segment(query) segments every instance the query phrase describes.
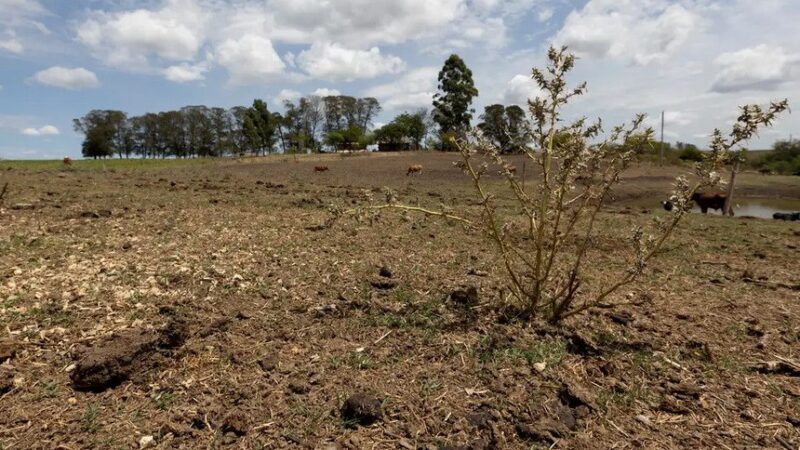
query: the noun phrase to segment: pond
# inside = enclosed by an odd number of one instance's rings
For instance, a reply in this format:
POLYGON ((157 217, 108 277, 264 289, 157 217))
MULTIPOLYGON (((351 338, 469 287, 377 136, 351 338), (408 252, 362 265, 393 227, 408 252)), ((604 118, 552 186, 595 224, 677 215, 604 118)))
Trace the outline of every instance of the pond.
MULTIPOLYGON (((787 213, 800 212, 800 200, 782 199, 754 198, 739 197, 734 199, 734 208, 735 216, 740 217, 746 216, 767 219, 773 219, 773 213, 787 213)), ((650 209, 658 207, 658 202, 651 199, 646 199, 640 198, 633 201, 621 203, 629 207, 638 207, 650 209)), ((721 215, 721 211, 709 210, 708 214, 721 215)), ((702 213, 699 207, 692 208, 693 213, 702 213)))
MULTIPOLYGON (((800 200, 772 199, 750 198, 734 198, 734 211, 736 216, 740 217, 747 216, 768 219, 772 219, 774 213, 790 213, 800 211, 800 200)), ((721 215, 719 211, 710 210, 709 214, 721 215)), ((700 209, 696 207, 691 212, 701 213, 700 209)))

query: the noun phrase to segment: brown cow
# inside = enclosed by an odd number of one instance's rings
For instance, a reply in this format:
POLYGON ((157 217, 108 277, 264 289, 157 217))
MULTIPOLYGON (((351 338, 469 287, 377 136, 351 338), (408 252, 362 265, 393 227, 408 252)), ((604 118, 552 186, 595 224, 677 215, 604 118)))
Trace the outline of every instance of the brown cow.
POLYGON ((695 202, 700 208, 703 214, 707 213, 709 209, 720 210, 724 212, 725 205, 727 196, 725 194, 715 193, 711 194, 709 193, 701 193, 697 192, 692 195, 691 200, 695 202))
POLYGON ((408 167, 407 176, 414 174, 418 174, 416 175, 422 174, 423 169, 423 165, 413 165, 408 167))
POLYGON ((72 164, 72 160, 70 157, 66 156, 65 156, 62 161, 65 166, 71 166, 72 164))
POLYGON ((327 165, 323 165, 321 166, 316 166, 314 167, 314 171, 315 173, 324 172, 328 171, 329 169, 327 165))

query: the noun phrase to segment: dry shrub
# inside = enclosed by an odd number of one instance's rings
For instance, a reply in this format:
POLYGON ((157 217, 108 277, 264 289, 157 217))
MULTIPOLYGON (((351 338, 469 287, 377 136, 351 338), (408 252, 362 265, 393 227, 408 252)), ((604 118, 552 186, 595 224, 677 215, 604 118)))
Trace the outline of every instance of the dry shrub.
POLYGON ((602 283, 585 284, 584 270, 608 256, 589 251, 593 242, 604 237, 598 223, 598 214, 623 173, 651 141, 653 130, 643 128, 644 115, 638 115, 628 124, 615 127, 605 134, 600 120, 591 123, 584 118, 566 124, 561 111, 572 99, 585 93, 586 83, 570 88, 565 77, 574 66, 575 57, 564 49, 551 48, 548 53, 549 65, 544 71, 533 69, 532 76, 544 94, 529 101, 529 118, 526 131, 530 144, 523 151, 538 169, 539 179, 535 185, 524 188, 513 167, 498 148, 475 129, 469 137, 454 141, 463 159, 458 164, 471 179, 481 208, 480 217, 474 221, 458 215, 390 202, 368 207, 372 211, 394 208, 454 219, 481 229, 502 258, 513 298, 526 318, 542 317, 555 322, 605 303, 613 293, 637 280, 689 210, 692 193, 721 184, 720 171, 731 157, 731 150, 752 137, 760 126, 770 126, 776 115, 787 109, 787 101, 774 102, 764 109, 756 105, 744 106, 730 134, 726 137, 718 129, 713 132, 709 152, 695 166, 694 173, 676 178, 671 200, 674 207, 667 217, 655 217, 651 226, 635 226, 628 238, 629 258, 619 263, 626 268, 615 273, 604 274, 602 283), (495 166, 500 166, 507 190, 513 199, 512 214, 500 214, 498 204, 499 195, 491 193, 486 175, 495 166))

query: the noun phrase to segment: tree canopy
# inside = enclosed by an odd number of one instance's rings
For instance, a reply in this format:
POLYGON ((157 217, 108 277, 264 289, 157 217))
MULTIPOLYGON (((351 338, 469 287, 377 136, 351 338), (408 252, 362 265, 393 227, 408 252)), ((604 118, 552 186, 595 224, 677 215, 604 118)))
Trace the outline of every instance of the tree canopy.
POLYGON ((526 126, 526 118, 524 110, 517 105, 505 106, 498 104, 494 104, 485 107, 484 112, 480 117, 482 122, 477 125, 487 139, 503 153, 508 153, 521 152, 528 141, 526 126))
POLYGON ((472 72, 458 55, 453 54, 445 62, 438 76, 438 93, 434 96, 433 105, 433 119, 439 126, 441 135, 446 135, 451 133, 462 134, 469 130, 473 111, 471 107, 472 101, 479 93, 473 82, 472 72))

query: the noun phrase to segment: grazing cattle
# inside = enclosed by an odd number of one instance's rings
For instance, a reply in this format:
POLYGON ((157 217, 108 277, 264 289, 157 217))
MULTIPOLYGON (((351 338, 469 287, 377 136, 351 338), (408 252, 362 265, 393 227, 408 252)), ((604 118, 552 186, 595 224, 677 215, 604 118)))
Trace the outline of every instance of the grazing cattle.
POLYGON ((316 173, 325 172, 329 170, 328 166, 324 165, 320 166, 315 166, 314 168, 314 172, 316 173))
POLYGON ((792 221, 796 221, 800 220, 800 212, 788 213, 783 213, 777 212, 773 214, 773 219, 777 220, 792 221))
POLYGON ((418 175, 422 173, 423 169, 423 165, 413 165, 408 167, 407 176, 414 174, 418 175))
POLYGON ((709 209, 720 210, 724 210, 727 196, 723 194, 716 193, 712 194, 704 193, 697 193, 697 192, 692 195, 691 200, 695 202, 700 208, 703 214, 707 213, 709 209))
POLYGON ((72 161, 70 157, 66 156, 65 156, 62 161, 65 166, 70 166, 72 165, 72 161))

